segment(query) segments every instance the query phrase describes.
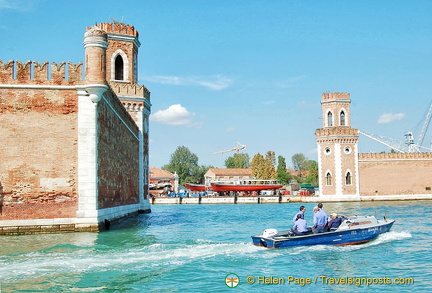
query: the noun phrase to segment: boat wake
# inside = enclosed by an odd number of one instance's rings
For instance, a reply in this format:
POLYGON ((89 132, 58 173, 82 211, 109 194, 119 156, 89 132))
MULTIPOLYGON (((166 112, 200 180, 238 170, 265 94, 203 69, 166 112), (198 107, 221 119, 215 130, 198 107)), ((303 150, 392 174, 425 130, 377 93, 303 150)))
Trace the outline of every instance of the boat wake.
POLYGON ((383 243, 401 240, 412 238, 412 236, 410 232, 408 231, 398 232, 392 231, 380 235, 375 241, 371 242, 371 244, 376 245, 383 243))
POLYGON ((91 272, 107 272, 127 266, 130 270, 143 271, 166 270, 167 266, 173 269, 178 269, 198 261, 210 260, 215 257, 220 258, 242 257, 255 254, 260 248, 244 242, 230 243, 199 239, 173 243, 160 243, 120 250, 114 249, 109 250, 103 249, 91 249, 85 246, 81 247, 77 245, 59 245, 49 248, 6 259, 0 259, 3 265, 0 269, 0 273, 3 282, 10 282, 43 277, 47 278, 62 274, 79 274, 91 272))
POLYGON ((392 231, 381 235, 375 240, 366 244, 347 246, 321 245, 297 247, 282 249, 268 249, 256 246, 249 242, 224 242, 202 239, 192 239, 170 243, 157 243, 120 249, 99 248, 94 246, 80 245, 80 243, 59 245, 23 254, 0 258, 0 262, 4 264, 0 268, 0 273, 3 282, 15 282, 21 280, 43 278, 51 278, 60 274, 70 274, 103 273, 121 269, 127 266, 130 271, 139 272, 143 275, 158 272, 164 273, 168 271, 187 268, 198 262, 205 262, 212 263, 215 259, 228 263, 233 259, 242 262, 248 259, 278 259, 284 255, 295 255, 307 252, 322 251, 353 251, 387 243, 412 238, 411 232, 396 232, 392 231))
POLYGON ((412 238, 411 233, 407 231, 399 232, 392 231, 379 235, 378 238, 370 242, 364 244, 354 245, 346 245, 342 246, 330 245, 321 245, 309 246, 297 247, 289 254, 298 254, 303 253, 306 251, 353 251, 384 244, 385 243, 407 239, 412 238))

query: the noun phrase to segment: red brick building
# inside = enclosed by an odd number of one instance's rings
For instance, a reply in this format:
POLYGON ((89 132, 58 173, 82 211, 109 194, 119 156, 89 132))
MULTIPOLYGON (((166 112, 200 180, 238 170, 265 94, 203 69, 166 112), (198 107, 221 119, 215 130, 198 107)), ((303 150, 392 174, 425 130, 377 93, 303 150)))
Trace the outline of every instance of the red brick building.
POLYGON ((0 147, 0 234, 47 233, 67 231, 97 231, 104 227, 102 223, 140 212, 151 212, 148 197, 148 120, 150 113, 150 92, 142 85, 137 85, 137 57, 139 45, 138 33, 133 26, 116 23, 101 23, 87 29, 84 36, 85 66, 83 79, 83 64, 38 62, 30 61, 23 63, 18 61, 0 62, 0 136, 2 140, 0 147))

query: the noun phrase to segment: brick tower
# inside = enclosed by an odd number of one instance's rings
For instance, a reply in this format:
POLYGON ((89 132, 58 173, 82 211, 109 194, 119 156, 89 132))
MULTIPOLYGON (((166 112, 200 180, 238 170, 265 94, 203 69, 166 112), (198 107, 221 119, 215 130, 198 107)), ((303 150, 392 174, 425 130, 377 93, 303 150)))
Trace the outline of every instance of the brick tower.
POLYGON ((138 38, 140 33, 133 26, 119 22, 111 23, 106 22, 94 25, 93 29, 98 28, 106 33, 107 39, 107 46, 105 54, 100 60, 105 60, 106 68, 105 79, 110 87, 139 127, 140 133, 140 155, 142 156, 139 161, 143 164, 140 168, 140 183, 143 184, 140 188, 143 192, 144 199, 148 199, 149 165, 148 145, 149 119, 151 106, 149 90, 143 85, 138 85, 138 50, 141 44, 138 38))
POLYGON ((323 127, 315 131, 318 151, 320 196, 329 197, 355 197, 359 196, 358 163, 358 129, 351 128, 350 123, 350 93, 323 93, 321 102, 322 106, 323 127))

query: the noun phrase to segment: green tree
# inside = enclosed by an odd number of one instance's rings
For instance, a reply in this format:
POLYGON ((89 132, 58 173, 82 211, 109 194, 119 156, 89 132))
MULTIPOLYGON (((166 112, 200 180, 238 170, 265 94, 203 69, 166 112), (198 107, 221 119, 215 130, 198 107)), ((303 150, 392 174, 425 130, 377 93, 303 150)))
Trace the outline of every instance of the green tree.
POLYGON ((211 167, 201 166, 198 165, 198 159, 197 155, 191 152, 187 147, 183 146, 179 146, 171 156, 169 164, 163 166, 162 169, 166 170, 172 173, 176 173, 179 177, 179 184, 183 185, 188 182, 193 183, 198 183, 202 182, 204 174, 211 167))
POLYGON ((274 151, 267 151, 265 159, 269 161, 273 166, 276 166, 276 155, 274 151))
POLYGON ((204 165, 200 165, 196 171, 194 178, 195 181, 191 181, 189 182, 194 182, 203 184, 204 182, 204 176, 207 171, 211 168, 213 168, 214 167, 210 165, 208 166, 204 165))
POLYGON ((250 158, 248 154, 244 153, 235 153, 234 155, 229 157, 225 160, 225 164, 226 168, 249 168, 250 166, 250 158))
POLYGON ((294 170, 302 172, 303 171, 307 170, 307 158, 302 153, 298 153, 293 155, 292 160, 294 170))
POLYGON ((305 183, 309 183, 313 186, 317 186, 319 185, 318 174, 318 164, 317 162, 313 160, 309 160, 307 163, 308 167, 307 166, 308 174, 308 175, 305 180, 305 183))
POLYGON ((278 162, 276 175, 276 179, 282 184, 288 184, 291 178, 291 176, 286 170, 286 162, 284 157, 282 156, 278 156, 278 162))

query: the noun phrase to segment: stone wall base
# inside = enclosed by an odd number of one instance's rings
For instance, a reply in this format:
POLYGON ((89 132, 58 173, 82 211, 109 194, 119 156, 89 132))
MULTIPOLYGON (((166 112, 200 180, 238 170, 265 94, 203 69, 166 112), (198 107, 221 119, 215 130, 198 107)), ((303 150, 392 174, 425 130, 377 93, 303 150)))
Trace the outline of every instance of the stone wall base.
POLYGON ((144 214, 151 213, 150 209, 142 210, 127 214, 115 219, 107 220, 97 223, 78 223, 79 219, 74 218, 64 219, 51 219, 29 220, 7 221, 0 221, 0 235, 18 235, 41 234, 71 233, 76 232, 100 232, 105 230, 109 230, 112 225, 115 225, 127 218, 135 217, 139 214, 144 214))
POLYGON ((98 224, 59 224, 55 225, 36 225, 14 226, 10 226, 0 227, 0 235, 17 235, 40 234, 51 234, 60 233, 83 232, 96 232, 101 231, 98 224))

